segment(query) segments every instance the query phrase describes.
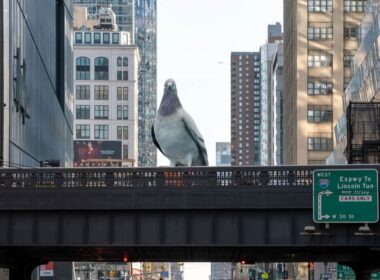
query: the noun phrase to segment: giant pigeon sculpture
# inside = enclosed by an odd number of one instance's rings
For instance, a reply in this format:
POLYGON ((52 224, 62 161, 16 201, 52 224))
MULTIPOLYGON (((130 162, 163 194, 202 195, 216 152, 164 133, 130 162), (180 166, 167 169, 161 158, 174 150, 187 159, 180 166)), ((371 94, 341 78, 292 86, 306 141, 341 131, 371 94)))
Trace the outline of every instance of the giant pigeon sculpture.
POLYGON ((168 79, 165 83, 164 94, 162 99, 151 130, 153 142, 156 146, 170 161, 170 166, 208 166, 208 159, 207 152, 203 138, 191 116, 183 109, 177 93, 176 82, 172 79, 168 79))

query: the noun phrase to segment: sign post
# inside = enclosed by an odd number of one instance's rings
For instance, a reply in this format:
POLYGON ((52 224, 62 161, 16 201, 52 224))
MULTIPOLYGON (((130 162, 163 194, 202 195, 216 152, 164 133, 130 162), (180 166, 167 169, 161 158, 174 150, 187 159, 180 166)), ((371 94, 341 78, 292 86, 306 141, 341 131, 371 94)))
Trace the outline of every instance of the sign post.
POLYGON ((315 170, 313 173, 313 220, 317 223, 376 223, 379 219, 378 194, 378 172, 374 169, 360 169, 330 170, 315 170))

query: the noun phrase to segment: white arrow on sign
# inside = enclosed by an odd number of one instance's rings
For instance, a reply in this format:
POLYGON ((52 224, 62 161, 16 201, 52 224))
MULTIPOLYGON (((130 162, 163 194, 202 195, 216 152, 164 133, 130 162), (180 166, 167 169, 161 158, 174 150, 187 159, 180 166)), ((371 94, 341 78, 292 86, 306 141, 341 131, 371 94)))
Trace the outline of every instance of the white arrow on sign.
POLYGON ((330 217, 330 215, 322 215, 322 196, 324 195, 329 196, 333 193, 329 190, 325 190, 318 193, 318 220, 327 219, 331 218, 330 217))

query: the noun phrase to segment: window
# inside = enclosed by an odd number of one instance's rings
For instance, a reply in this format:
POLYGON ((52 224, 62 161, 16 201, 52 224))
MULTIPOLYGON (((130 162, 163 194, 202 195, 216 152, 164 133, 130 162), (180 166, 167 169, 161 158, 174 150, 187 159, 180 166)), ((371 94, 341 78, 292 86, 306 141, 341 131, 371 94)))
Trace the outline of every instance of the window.
POLYGON ((325 52, 319 51, 310 51, 309 55, 308 56, 308 67, 331 67, 332 65, 332 55, 325 52))
POLYGON ((330 78, 312 78, 310 77, 308 81, 308 95, 327 95, 332 94, 333 90, 333 86, 332 79, 330 78))
POLYGON ((128 105, 124 105, 123 108, 123 119, 128 119, 128 105))
POLYGON ((347 12, 364 12, 365 8, 366 1, 364 0, 345 0, 344 3, 344 11, 347 12))
POLYGON ((110 42, 110 34, 108 33, 103 33, 103 44, 109 44, 110 42))
POLYGON ((88 105, 77 105, 76 108, 76 119, 90 119, 90 106, 88 105))
POLYGON ((97 80, 108 80, 108 59, 104 57, 99 57, 95 58, 95 75, 94 79, 97 80))
POLYGON ((112 44, 119 44, 119 33, 112 33, 112 44))
POLYGON ((308 12, 332 12, 333 2, 332 0, 308 0, 308 12))
POLYGON ((117 100, 128 100, 128 87, 117 87, 117 100))
POLYGON ((87 57, 78 57, 76 60, 76 79, 79 80, 90 80, 90 59, 87 57))
POLYGON ((75 32, 75 43, 80 44, 84 43, 83 42, 83 40, 82 36, 83 38, 82 32, 75 32))
POLYGON ((122 119, 122 113, 123 115, 122 109, 122 105, 117 105, 117 119, 120 120, 122 119))
POLYGON ((120 140, 122 139, 122 135, 123 129, 122 131, 123 127, 121 126, 117 126, 117 139, 120 140))
POLYGON ((125 57, 123 59, 123 66, 126 67, 128 66, 128 59, 129 58, 125 57))
POLYGON ((95 88, 95 94, 94 99, 97 100, 108 100, 109 98, 109 89, 108 85, 96 85, 95 88))
POLYGON ((94 116, 95 119, 108 119, 109 117, 109 106, 107 105, 95 105, 94 116))
POLYGON ((123 145, 123 159, 128 159, 128 145, 123 145))
POLYGON ((344 59, 344 67, 350 67, 352 59, 353 59, 353 56, 346 56, 345 54, 344 59))
POLYGON ((76 138, 79 139, 89 139, 90 137, 90 125, 86 125, 78 124, 80 125, 76 125, 76 138))
POLYGON ((128 126, 123 126, 123 138, 124 140, 128 140, 128 126))
POLYGON ((108 139, 109 131, 109 126, 107 125, 95 125, 94 128, 94 138, 97 139, 108 139))
POLYGON ((117 59, 117 66, 120 67, 122 66, 122 59, 123 58, 119 57, 117 59))
POLYGON ((76 99, 81 100, 89 100, 90 98, 90 86, 88 85, 76 85, 76 99))
POLYGON ((333 143, 332 134, 330 133, 316 133, 314 137, 309 137, 307 138, 308 146, 308 150, 311 151, 331 151, 333 148, 333 143))
POLYGON ((101 34, 99 32, 95 32, 97 33, 94 33, 94 44, 100 44, 101 40, 101 34))
POLYGON ((333 37, 333 32, 332 23, 309 23, 308 30, 308 39, 311 40, 331 40, 333 37))
POLYGON ((344 27, 344 38, 349 40, 353 40, 357 39, 358 33, 358 27, 356 26, 346 26, 348 27, 344 27))
POLYGON ((333 114, 332 111, 332 106, 330 105, 308 105, 308 107, 307 118, 309 123, 313 123, 330 122, 332 121, 333 114))
POLYGON ((87 44, 91 44, 91 33, 87 32, 85 34, 85 43, 87 44))
POLYGON ((122 71, 118 70, 117 73, 117 80, 128 80, 128 71, 122 71))

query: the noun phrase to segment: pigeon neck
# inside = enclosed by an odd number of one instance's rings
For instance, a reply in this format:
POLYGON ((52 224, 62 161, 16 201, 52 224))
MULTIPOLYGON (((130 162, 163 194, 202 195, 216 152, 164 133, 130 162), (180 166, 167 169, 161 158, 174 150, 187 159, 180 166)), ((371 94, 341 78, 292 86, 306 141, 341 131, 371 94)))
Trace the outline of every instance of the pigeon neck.
POLYGON ((179 99, 177 95, 175 94, 169 94, 163 98, 158 111, 159 114, 165 116, 169 115, 173 113, 179 108, 181 107, 181 104, 179 99))

